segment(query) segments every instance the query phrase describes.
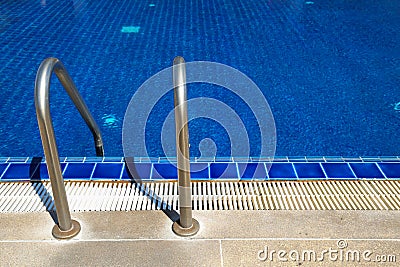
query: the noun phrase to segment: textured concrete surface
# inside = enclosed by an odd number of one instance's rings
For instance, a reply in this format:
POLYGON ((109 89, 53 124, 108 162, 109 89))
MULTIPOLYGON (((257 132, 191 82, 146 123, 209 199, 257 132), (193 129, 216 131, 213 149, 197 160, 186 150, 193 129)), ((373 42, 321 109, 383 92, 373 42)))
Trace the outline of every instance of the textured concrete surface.
POLYGON ((220 265, 220 246, 219 241, 192 240, 188 241, 178 240, 174 241, 156 240, 143 240, 117 241, 95 241, 33 242, 1 243, 0 245, 2 256, 1 266, 112 266, 203 266, 216 266, 220 265), (15 251, 21 251, 16 254, 15 251))
POLYGON ((400 211, 380 211, 194 211, 194 216, 200 223, 201 228, 198 234, 191 238, 179 238, 171 231, 172 223, 177 214, 166 214, 161 211, 136 211, 132 212, 97 212, 75 213, 71 216, 80 222, 82 227, 82 232, 71 241, 58 241, 52 237, 51 232, 54 222, 48 213, 0 214, 0 266, 85 266, 89 265, 102 266, 288 266, 342 266, 375 266, 378 260, 388 260, 382 266, 398 266, 400 259, 400 211))

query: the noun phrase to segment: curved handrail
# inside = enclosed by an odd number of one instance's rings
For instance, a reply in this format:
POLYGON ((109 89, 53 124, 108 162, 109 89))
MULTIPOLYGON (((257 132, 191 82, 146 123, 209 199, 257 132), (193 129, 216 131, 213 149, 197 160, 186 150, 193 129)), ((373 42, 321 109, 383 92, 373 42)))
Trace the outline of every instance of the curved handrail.
POLYGON ((36 76, 34 97, 35 101, 36 113, 45 156, 52 188, 57 215, 58 223, 53 229, 53 235, 57 238, 70 238, 79 233, 80 227, 76 221, 71 220, 61 169, 51 116, 50 111, 49 98, 50 80, 53 72, 54 72, 90 129, 94 138, 97 156, 104 156, 103 142, 99 128, 88 109, 71 78, 64 66, 57 58, 47 58, 41 63, 36 76))

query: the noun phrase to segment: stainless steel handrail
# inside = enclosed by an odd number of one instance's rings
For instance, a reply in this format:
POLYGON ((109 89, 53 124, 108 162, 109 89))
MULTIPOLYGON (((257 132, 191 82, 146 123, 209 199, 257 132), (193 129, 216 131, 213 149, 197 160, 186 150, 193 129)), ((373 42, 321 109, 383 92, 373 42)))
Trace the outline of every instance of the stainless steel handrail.
POLYGON ((53 228, 53 236, 60 239, 66 239, 71 238, 79 233, 80 229, 80 224, 76 221, 71 219, 64 183, 62 175, 58 152, 50 111, 49 98, 50 80, 53 72, 54 72, 90 129, 94 138, 97 156, 104 156, 103 142, 99 128, 72 80, 61 61, 55 58, 47 58, 41 64, 36 75, 34 96, 35 100, 36 113, 41 137, 49 175, 51 183, 58 222, 53 228))
POLYGON ((185 62, 183 58, 178 56, 174 59, 173 64, 174 101, 175 111, 176 141, 178 176, 178 191, 179 195, 180 217, 179 222, 174 222, 173 226, 173 230, 177 235, 184 236, 191 236, 197 233, 199 229, 199 224, 196 220, 192 218, 191 184, 190 177, 190 165, 189 142, 187 100, 186 73, 185 62))

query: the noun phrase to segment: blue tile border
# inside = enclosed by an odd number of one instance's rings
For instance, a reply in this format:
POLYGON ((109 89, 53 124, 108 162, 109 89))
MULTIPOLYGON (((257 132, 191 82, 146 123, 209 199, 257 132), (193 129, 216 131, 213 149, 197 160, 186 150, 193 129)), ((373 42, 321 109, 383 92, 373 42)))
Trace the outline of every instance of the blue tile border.
POLYGON ((85 163, 70 162, 67 166, 63 173, 64 180, 65 179, 69 179, 73 180, 78 179, 86 179, 90 180, 92 176, 93 170, 94 172, 95 163, 85 163))
POLYGON ((9 166, 11 164, 5 163, 1 163, 0 161, 0 177, 2 177, 4 172, 5 172, 5 171, 9 166))
POLYGON ((121 178, 121 174, 123 166, 123 164, 121 163, 97 163, 94 168, 93 172, 90 178, 94 180, 103 179, 111 179, 118 180, 121 178))
POLYGON ((13 181, 20 180, 30 180, 33 175, 34 177, 34 173, 35 173, 38 166, 36 165, 32 165, 29 163, 24 163, 20 162, 22 163, 10 163, 7 168, 2 175, 1 179, 13 181))
POLYGON ((387 178, 399 178, 400 174, 400 164, 388 163, 378 163, 378 165, 383 173, 384 173, 387 178))
POLYGON ((276 179, 280 180, 284 179, 291 180, 297 180, 298 178, 293 167, 293 163, 273 163, 270 169, 268 174, 269 180, 273 180, 276 179))
POLYGON ((198 162, 196 163, 192 163, 190 164, 191 172, 191 177, 192 179, 201 180, 209 180, 210 178, 210 174, 209 165, 208 163, 204 163, 198 162))
POLYGON ((239 163, 237 164, 238 166, 239 176, 241 180, 249 180, 247 179, 254 180, 263 180, 268 178, 267 171, 264 163, 239 163))
MULTIPOLYGON (((368 157, 364 158, 318 157, 277 157, 273 158, 252 158, 245 162, 246 158, 212 158, 212 162, 193 159, 191 163, 191 176, 193 180, 304 180, 323 180, 346 179, 350 180, 361 179, 377 179, 400 180, 400 157, 368 157), (268 173, 266 169, 271 166, 268 173)), ((169 180, 177 180, 177 170, 173 162, 169 162, 167 158, 134 158, 112 157, 107 158, 95 157, 68 157, 60 159, 64 180, 140 180, 144 181, 169 180), (126 167, 133 163, 134 175, 126 167)), ((49 179, 44 159, 39 157, 23 158, 10 158, 2 157, 0 161, 0 181, 21 181, 44 180, 49 179)))
POLYGON ((213 179, 235 179, 235 180, 239 179, 237 167, 237 164, 233 163, 223 163, 220 162, 216 163, 211 163, 210 166, 210 178, 213 179))
POLYGON ((376 179, 381 179, 385 178, 384 175, 379 169, 376 164, 377 163, 350 163, 350 166, 353 171, 358 178, 367 179, 365 178, 376 179))
POLYGON ((348 164, 349 163, 342 163, 338 162, 340 163, 321 163, 322 166, 327 176, 327 177, 335 179, 355 179, 356 177, 354 173, 348 164))
POLYGON ((152 174, 152 164, 150 163, 136 162, 126 162, 123 166, 121 177, 122 180, 127 180, 139 182, 142 181, 146 181, 151 180, 152 174))
MULTIPOLYGON (((48 180, 49 178, 49 176, 47 166, 45 163, 41 163, 39 168, 37 170, 36 168, 35 175, 32 177, 30 177, 31 181, 35 181, 48 180)), ((66 169, 64 168, 68 165, 65 163, 61 163, 61 170, 62 172, 66 169)))
POLYGON ((298 178, 301 179, 307 179, 326 178, 321 166, 319 163, 293 163, 298 178))
POLYGON ((172 164, 168 163, 156 163, 158 164, 153 164, 153 172, 151 178, 152 179, 171 179, 176 180, 178 176, 177 168, 172 164))

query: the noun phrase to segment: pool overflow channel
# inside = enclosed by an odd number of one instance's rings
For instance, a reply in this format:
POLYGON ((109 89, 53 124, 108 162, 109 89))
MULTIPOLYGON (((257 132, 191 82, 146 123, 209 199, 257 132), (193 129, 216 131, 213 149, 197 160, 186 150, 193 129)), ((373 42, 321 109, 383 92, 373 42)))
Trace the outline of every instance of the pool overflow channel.
MULTIPOLYGON (((81 229, 79 222, 71 218, 58 152, 52 121, 50 114, 49 95, 51 77, 54 72, 78 110, 92 133, 95 141, 96 155, 102 157, 104 156, 103 142, 99 128, 70 76, 61 61, 55 58, 47 58, 40 64, 36 77, 34 95, 36 112, 40 133, 52 189, 58 222, 53 228, 52 233, 55 238, 60 239, 70 239, 77 235, 81 229)), ((172 229, 175 234, 186 237, 195 235, 199 230, 199 222, 192 217, 192 211, 189 150, 186 74, 185 62, 183 58, 178 56, 174 59, 173 64, 174 100, 175 110, 176 143, 178 174, 178 186, 180 217, 179 220, 173 223, 172 229)))

